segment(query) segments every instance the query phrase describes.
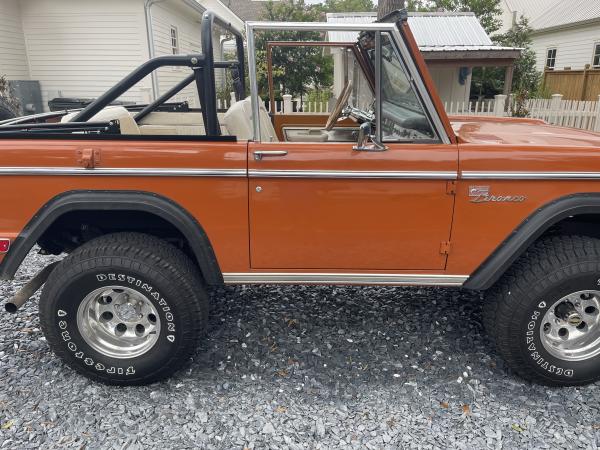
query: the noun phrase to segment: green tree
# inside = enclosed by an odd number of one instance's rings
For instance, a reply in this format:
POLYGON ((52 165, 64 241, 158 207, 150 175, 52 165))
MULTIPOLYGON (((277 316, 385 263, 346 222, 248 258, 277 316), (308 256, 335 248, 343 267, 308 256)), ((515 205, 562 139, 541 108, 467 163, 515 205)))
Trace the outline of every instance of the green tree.
POLYGON ((407 0, 406 3, 406 9, 409 11, 415 11, 419 12, 421 11, 426 12, 430 11, 435 10, 435 8, 430 0, 407 0))
POLYGON ((465 12, 470 11, 474 13, 487 33, 491 34, 499 30, 502 24, 500 17, 502 10, 500 4, 501 0, 433 0, 434 10, 441 8, 450 11, 461 11, 465 12))
POLYGON ((375 11, 376 8, 372 0, 326 0, 321 4, 315 5, 315 8, 324 12, 366 12, 375 11))
MULTIPOLYGON (((272 54, 274 85, 275 90, 282 89, 275 94, 289 94, 302 97, 311 89, 319 90, 328 87, 332 84, 333 60, 322 48, 313 47, 294 46, 294 47, 275 47, 272 54)), ((269 31, 257 33, 256 39, 258 83, 260 95, 266 99, 268 95, 267 60, 266 50, 268 41, 323 41, 322 36, 320 32, 290 31, 269 31)), ((318 9, 305 4, 303 0, 283 0, 279 2, 268 1, 262 19, 270 21, 319 21, 322 12, 318 9)))
POLYGON ((510 30, 503 34, 494 36, 493 40, 500 45, 508 47, 513 47, 522 48, 520 57, 515 63, 512 89, 518 91, 526 91, 530 93, 537 91, 541 79, 541 75, 536 69, 536 55, 531 46, 532 42, 531 35, 532 30, 526 17, 521 16, 519 20, 510 30))

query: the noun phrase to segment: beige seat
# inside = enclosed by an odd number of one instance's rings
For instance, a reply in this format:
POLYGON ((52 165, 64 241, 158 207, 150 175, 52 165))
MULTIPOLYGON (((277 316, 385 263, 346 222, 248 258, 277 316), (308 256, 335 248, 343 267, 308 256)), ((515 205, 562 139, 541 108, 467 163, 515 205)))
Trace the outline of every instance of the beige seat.
MULTIPOLYGON (((203 120, 202 113, 192 112, 167 112, 157 111, 149 114, 139 122, 139 127, 142 135, 162 135, 201 136, 206 134, 205 128, 203 124, 203 120)), ((224 113, 218 113, 218 119, 221 125, 221 134, 225 135, 229 134, 227 128, 223 125, 224 113)))
POLYGON ((180 136, 201 136, 206 134, 204 126, 200 125, 195 126, 187 125, 178 126, 172 125, 140 125, 140 130, 142 135, 157 135, 180 136))
MULTIPOLYGON (((230 135, 234 135, 240 140, 250 140, 253 136, 253 124, 252 117, 253 117, 250 97, 238 102, 231 106, 224 116, 223 121, 230 135)), ((261 142, 279 142, 270 117, 265 107, 261 103, 259 111, 261 142)))
MULTIPOLYGON (((115 120, 118 120, 120 125, 121 134, 126 135, 140 135, 141 133, 137 124, 128 110, 121 106, 110 106, 105 108, 91 118, 88 122, 107 122, 115 120)), ((71 121, 79 112, 75 112, 66 115, 61 118, 61 122, 64 123, 71 121)))

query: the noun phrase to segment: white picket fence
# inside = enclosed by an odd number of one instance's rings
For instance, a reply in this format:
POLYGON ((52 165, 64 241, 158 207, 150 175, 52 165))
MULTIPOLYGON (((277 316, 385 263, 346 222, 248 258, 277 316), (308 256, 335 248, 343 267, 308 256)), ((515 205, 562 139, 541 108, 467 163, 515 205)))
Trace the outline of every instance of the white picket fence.
MULTIPOLYGON (((564 100, 562 94, 555 94, 549 99, 528 99, 525 106, 529 113, 528 117, 544 120, 554 125, 577 128, 592 131, 600 132, 600 95, 597 101, 584 101, 564 100)), ((505 95, 498 95, 493 99, 487 99, 482 101, 460 102, 445 103, 446 112, 450 115, 472 115, 505 117, 510 115, 513 98, 505 95)))
MULTIPOLYGON (((600 94, 597 101, 584 101, 564 100, 562 94, 555 94, 549 99, 529 99, 526 103, 526 109, 530 112, 528 117, 540 119, 554 125, 577 128, 592 131, 600 132, 600 94)), ((481 101, 459 102, 446 102, 444 106, 448 115, 453 116, 461 115, 472 116, 486 116, 507 117, 511 115, 511 105, 514 98, 504 95, 496 95, 494 99, 486 99, 481 101)), ((274 111, 271 111, 271 104, 267 102, 266 107, 269 112, 291 114, 304 112, 321 113, 329 113, 329 102, 302 102, 298 100, 293 100, 291 95, 284 95, 282 101, 275 101, 274 111)), ((235 103, 235 95, 231 92, 231 98, 226 101, 218 98, 217 105, 219 109, 225 110, 235 103)))
MULTIPOLYGON (((269 101, 265 102, 266 109, 271 113, 279 113, 292 114, 305 112, 316 113, 322 113, 326 114, 330 112, 329 107, 329 102, 323 101, 316 102, 302 101, 298 99, 292 99, 292 95, 283 95, 283 100, 276 100, 274 103, 274 110, 271 112, 271 105, 269 101)), ((235 103, 236 103, 235 94, 232 92, 229 99, 225 100, 221 99, 217 99, 217 108, 220 110, 225 110, 235 103)))
POLYGON ((329 103, 324 101, 311 101, 313 102, 306 101, 302 101, 298 99, 292 99, 292 95, 283 95, 283 100, 274 101, 274 111, 271 111, 271 105, 268 101, 266 106, 268 111, 272 113, 280 113, 291 114, 304 112, 319 113, 329 113, 329 103))

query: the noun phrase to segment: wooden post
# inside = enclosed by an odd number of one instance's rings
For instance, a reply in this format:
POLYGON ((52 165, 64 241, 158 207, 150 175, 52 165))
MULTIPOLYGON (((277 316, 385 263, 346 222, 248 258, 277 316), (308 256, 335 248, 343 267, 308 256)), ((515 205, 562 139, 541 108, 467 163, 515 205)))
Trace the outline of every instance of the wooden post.
POLYGON ((405 9, 405 0, 379 0, 378 7, 378 12, 377 16, 378 20, 382 18, 388 14, 396 10, 400 10, 405 9))
POLYGON ((549 68, 545 67, 543 75, 542 84, 542 90, 545 90, 546 88, 547 77, 548 69, 549 68))
POLYGON ((583 101, 586 100, 587 94, 588 74, 589 69, 590 71, 590 64, 586 64, 583 71, 583 76, 582 89, 581 94, 579 99, 583 101))
POLYGON ((600 132, 600 95, 598 95, 598 101, 596 107, 596 117, 594 131, 599 132, 600 132))
POLYGON ((506 67, 505 76, 504 88, 503 93, 505 95, 510 95, 512 91, 512 84, 514 72, 514 65, 510 64, 512 65, 506 67))

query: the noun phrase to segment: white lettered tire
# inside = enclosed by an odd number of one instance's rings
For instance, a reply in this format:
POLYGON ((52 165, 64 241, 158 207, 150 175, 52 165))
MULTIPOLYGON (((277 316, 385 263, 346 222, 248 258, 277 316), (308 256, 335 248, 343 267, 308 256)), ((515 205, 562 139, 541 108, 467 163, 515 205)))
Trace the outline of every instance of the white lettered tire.
POLYGON ((588 384, 600 379, 600 239, 583 236, 557 236, 538 241, 516 262, 486 296, 484 311, 484 323, 499 352, 511 368, 522 377, 541 384, 556 386, 566 386, 588 384))
POLYGON ((45 285, 40 300, 40 319, 45 336, 53 351, 68 365, 89 378, 110 384, 125 385, 146 384, 168 377, 189 361, 206 326, 208 311, 208 300, 197 269, 184 253, 167 243, 152 236, 134 233, 117 233, 96 238, 77 249, 64 259, 53 271, 45 285))

